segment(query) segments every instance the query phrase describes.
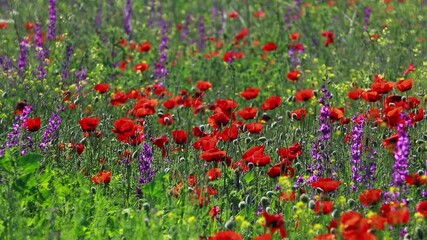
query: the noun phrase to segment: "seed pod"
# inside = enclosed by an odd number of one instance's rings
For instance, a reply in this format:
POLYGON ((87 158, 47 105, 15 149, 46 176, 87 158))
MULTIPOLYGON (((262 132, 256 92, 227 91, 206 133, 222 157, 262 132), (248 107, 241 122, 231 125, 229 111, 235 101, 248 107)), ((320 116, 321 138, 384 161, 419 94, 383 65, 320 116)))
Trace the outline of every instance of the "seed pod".
POLYGON ((269 199, 266 197, 262 197, 260 201, 260 202, 264 209, 265 208, 269 205, 269 199))
POLYGON ((308 204, 309 208, 313 210, 315 209, 315 201, 311 200, 308 202, 308 204))
POLYGON ((354 208, 356 204, 356 201, 355 200, 350 198, 349 200, 348 198, 347 204, 350 208, 354 208))
POLYGON ((235 227, 235 223, 233 215, 225 224, 224 227, 229 230, 231 230, 235 227))
POLYGON ((300 201, 306 203, 308 203, 310 199, 309 199, 308 195, 304 193, 305 194, 301 194, 301 196, 299 198, 300 201))
POLYGON ((241 201, 240 203, 239 201, 238 208, 240 209, 244 209, 246 206, 246 202, 245 201, 241 201))

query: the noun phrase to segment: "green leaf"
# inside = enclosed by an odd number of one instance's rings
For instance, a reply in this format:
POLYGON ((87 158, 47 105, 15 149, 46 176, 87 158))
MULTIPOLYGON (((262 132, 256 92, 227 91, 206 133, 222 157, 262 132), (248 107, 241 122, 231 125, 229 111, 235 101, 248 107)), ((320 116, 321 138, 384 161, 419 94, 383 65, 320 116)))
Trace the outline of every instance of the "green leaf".
POLYGON ((5 155, 4 156, 0 158, 0 167, 5 171, 9 172, 9 173, 13 172, 13 167, 12 158, 9 151, 6 151, 5 155))
POLYGON ((27 154, 29 155, 22 156, 17 159, 17 163, 19 167, 23 169, 24 173, 33 173, 38 169, 42 156, 37 154, 27 154))
POLYGON ((156 196, 163 192, 163 189, 164 173, 160 173, 162 174, 158 174, 150 183, 146 184, 142 187, 142 191, 146 194, 153 196, 156 196))
POLYGON ((255 178, 255 173, 254 171, 250 171, 250 172, 246 174, 244 178, 246 182, 246 184, 250 184, 255 178))

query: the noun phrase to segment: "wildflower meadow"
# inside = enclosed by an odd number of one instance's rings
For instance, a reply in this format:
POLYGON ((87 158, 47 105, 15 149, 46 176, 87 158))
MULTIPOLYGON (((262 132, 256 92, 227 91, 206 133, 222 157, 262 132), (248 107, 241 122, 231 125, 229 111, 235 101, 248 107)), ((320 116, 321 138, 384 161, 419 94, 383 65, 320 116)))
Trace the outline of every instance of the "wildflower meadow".
POLYGON ((55 239, 232 240, 309 239, 324 240, 427 239, 427 59, 427 0, 242 0, 238 1, 130 0, 77 1, 73 0, 0 0, 0 234, 0 239, 55 239))

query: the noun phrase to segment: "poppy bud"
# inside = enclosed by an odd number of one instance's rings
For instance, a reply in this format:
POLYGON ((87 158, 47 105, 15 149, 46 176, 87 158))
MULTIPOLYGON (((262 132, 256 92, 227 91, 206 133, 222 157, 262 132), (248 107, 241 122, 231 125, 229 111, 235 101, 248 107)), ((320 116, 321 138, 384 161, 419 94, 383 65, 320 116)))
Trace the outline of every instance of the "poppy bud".
POLYGON ((295 130, 295 134, 299 135, 300 133, 301 135, 301 129, 300 128, 296 128, 295 130))
POLYGON ((272 191, 267 191, 266 195, 271 198, 272 197, 276 194, 272 191))
POLYGON ((143 205, 142 205, 145 211, 148 212, 149 212, 150 208, 150 204, 146 202, 147 203, 143 203, 143 205))
POLYGON ((258 138, 258 141, 263 142, 267 141, 267 138, 263 136, 263 137, 258 138))
POLYGON ((96 188, 95 187, 91 187, 91 192, 92 194, 96 194, 96 188))
POLYGON ((316 188, 315 190, 316 194, 322 194, 323 193, 323 189, 319 188, 316 188))
POLYGON ((94 101, 95 103, 99 101, 99 97, 97 95, 94 99, 94 101))
POLYGON ((168 125, 170 121, 171 120, 167 117, 165 117, 164 120, 165 124, 168 125))
POLYGON ((301 163, 300 162, 296 162, 294 165, 295 170, 300 170, 301 168, 301 163))
POLYGON ((318 90, 314 90, 313 92, 315 97, 318 97, 318 90))
POLYGON ((250 195, 248 195, 245 200, 246 204, 252 205, 253 203, 253 199, 250 198, 250 195))
POLYGON ((271 212, 271 208, 269 207, 268 206, 265 210, 266 212, 270 214, 271 212))
POLYGON ((281 122, 283 120, 283 116, 278 116, 277 119, 278 122, 281 122))
POLYGON ((406 102, 407 98, 406 96, 402 96, 401 99, 402 101, 406 102))
POLYGON ((412 236, 408 233, 404 235, 403 239, 406 240, 411 240, 412 238, 412 236))
POLYGON ((184 157, 180 157, 179 160, 179 162, 184 162, 185 160, 185 158, 184 157))
POLYGON ((316 205, 314 200, 310 200, 308 203, 309 208, 313 210, 315 209, 315 205, 316 205))
POLYGON ((5 92, 2 94, 2 98, 7 98, 7 94, 8 96, 7 92, 5 92))
POLYGON ((309 202, 309 198, 307 194, 303 193, 299 198, 300 201, 304 203, 308 203, 309 202))
POLYGON ((246 138, 245 139, 245 143, 248 144, 252 142, 252 138, 248 137, 246 138))
POLYGON ((164 173, 168 173, 170 170, 170 168, 165 168, 164 173))
POLYGON ((296 113, 292 113, 290 117, 292 120, 297 120, 297 114, 296 113))
POLYGON ((418 227, 415 229, 417 237, 420 239, 425 239, 423 238, 424 236, 424 230, 422 228, 418 227))
POLYGON ((336 209, 334 210, 333 211, 331 214, 332 217, 335 218, 339 218, 340 216, 340 212, 336 209))
POLYGON ((350 198, 347 202, 347 204, 350 208, 354 208, 355 204, 356 206, 356 201, 355 200, 350 198))
POLYGON ((249 168, 252 169, 253 169, 255 165, 251 162, 249 162, 248 165, 249 168))
POLYGON ((203 131, 205 130, 205 126, 204 125, 200 125, 199 127, 200 131, 204 132, 203 131))
POLYGON ((427 140, 427 134, 423 134, 422 138, 425 140, 427 140))
POLYGON ((177 118, 173 113, 171 116, 173 120, 177 120, 177 118))
POLYGON ((291 96, 287 98, 287 102, 295 102, 296 99, 295 96, 291 96))
POLYGON ((242 201, 241 202, 240 201, 238 205, 239 209, 244 209, 246 206, 246 202, 242 201))
POLYGON ((239 141, 238 143, 238 139, 235 139, 232 141, 233 145, 238 145, 239 141))
POLYGON ((425 141, 421 139, 418 140, 417 139, 415 143, 417 144, 421 144, 425 143, 425 141))
POLYGON ((230 230, 234 228, 235 227, 235 223, 233 215, 225 224, 224 226, 225 228, 230 230))
POLYGON ((270 128, 274 128, 277 124, 276 120, 275 122, 271 122, 273 123, 270 125, 270 128))
POLYGON ((418 170, 417 173, 418 174, 421 176, 422 176, 426 173, 422 170, 418 170))

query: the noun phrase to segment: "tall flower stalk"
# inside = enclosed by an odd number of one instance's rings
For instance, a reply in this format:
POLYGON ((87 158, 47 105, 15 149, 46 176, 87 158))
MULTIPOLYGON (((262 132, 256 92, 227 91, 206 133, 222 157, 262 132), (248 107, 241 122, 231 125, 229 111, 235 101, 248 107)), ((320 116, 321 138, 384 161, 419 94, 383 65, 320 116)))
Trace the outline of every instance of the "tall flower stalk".
POLYGON ((145 184, 151 182, 154 177, 154 171, 152 168, 153 153, 152 148, 149 144, 145 143, 144 142, 142 151, 139 158, 140 172, 139 183, 141 184, 145 184))
POLYGON ((132 17, 133 11, 132 4, 132 0, 127 0, 126 3, 124 10, 124 29, 126 33, 129 37, 129 39, 131 39, 132 31, 133 31, 132 24, 132 17))
POLYGON ((38 22, 35 26, 35 43, 36 57, 40 62, 40 63, 37 68, 36 72, 36 76, 38 79, 42 79, 46 78, 47 72, 48 71, 44 68, 48 63, 46 59, 48 59, 49 55, 48 49, 43 47, 43 39, 41 27, 39 23, 38 22))
POLYGON ((158 80, 163 84, 167 82, 167 78, 169 74, 168 69, 167 71, 166 65, 168 64, 167 59, 168 39, 169 41, 167 30, 166 20, 163 20, 162 29, 162 41, 161 39, 159 50, 161 55, 159 61, 156 63, 155 68, 155 76, 157 80, 158 80))
POLYGON ((48 127, 44 133, 42 142, 41 142, 39 146, 44 152, 48 151, 50 145, 55 141, 56 141, 59 135, 59 127, 62 121, 62 119, 58 113, 57 112, 53 112, 51 117, 49 118, 48 123, 48 127))
POLYGON ((56 0, 49 0, 49 10, 50 20, 48 30, 48 40, 51 40, 55 38, 56 30, 56 23, 57 15, 56 4, 56 0))
POLYGON ((363 180, 362 172, 364 168, 362 161, 363 151, 364 124, 364 118, 362 117, 357 120, 356 116, 351 120, 357 125, 353 129, 351 133, 352 140, 351 151, 352 161, 351 159, 352 169, 351 167, 352 172, 352 176, 354 184, 351 186, 351 190, 356 191, 363 180))
POLYGON ((388 201, 400 201, 400 190, 406 190, 405 186, 405 179, 409 172, 408 168, 409 164, 410 144, 410 137, 407 128, 410 124, 410 120, 406 120, 406 115, 402 112, 401 119, 401 123, 399 123, 397 128, 399 136, 394 154, 395 161, 393 165, 392 181, 391 186, 391 190, 384 195, 388 201))
POLYGON ((320 135, 317 141, 313 143, 312 150, 312 156, 315 162, 311 167, 312 175, 308 181, 315 181, 317 178, 327 176, 333 176, 333 170, 330 165, 331 165, 330 158, 331 153, 330 149, 331 145, 331 135, 332 129, 330 121, 330 109, 329 102, 326 100, 332 98, 331 93, 327 89, 324 84, 321 89, 323 95, 319 101, 322 106, 320 112, 320 118, 319 120, 320 124, 320 128, 318 131, 320 135))

